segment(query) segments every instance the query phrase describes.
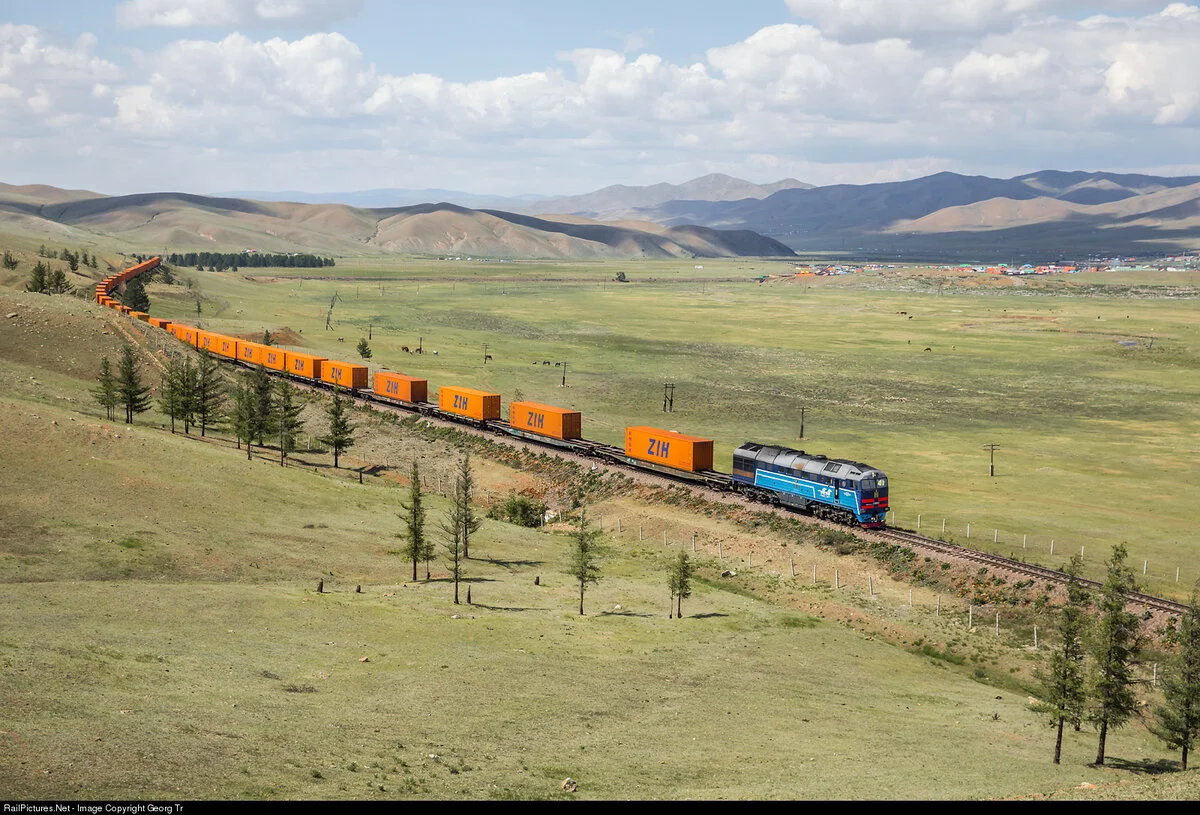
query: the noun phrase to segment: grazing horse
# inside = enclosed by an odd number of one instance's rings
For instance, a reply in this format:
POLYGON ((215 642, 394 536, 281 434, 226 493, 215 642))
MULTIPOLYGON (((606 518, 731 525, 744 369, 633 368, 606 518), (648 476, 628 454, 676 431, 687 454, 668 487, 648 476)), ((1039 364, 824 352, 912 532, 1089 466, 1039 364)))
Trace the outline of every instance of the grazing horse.
POLYGON ((402 346, 401 350, 406 353, 411 353, 411 352, 408 346, 402 346))

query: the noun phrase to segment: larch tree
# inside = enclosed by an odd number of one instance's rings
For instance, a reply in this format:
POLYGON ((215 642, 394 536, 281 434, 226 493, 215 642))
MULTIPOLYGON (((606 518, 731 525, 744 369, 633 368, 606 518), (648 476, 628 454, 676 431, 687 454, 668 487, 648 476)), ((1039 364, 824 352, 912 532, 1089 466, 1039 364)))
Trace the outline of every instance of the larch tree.
POLYGON ((26 291, 37 293, 49 293, 49 268, 45 263, 39 260, 31 270, 29 279, 26 286, 26 291))
POLYGON ((444 539, 444 546, 447 556, 447 565, 454 583, 454 604, 460 604, 459 585, 463 576, 463 566, 465 557, 463 543, 462 490, 456 486, 455 496, 447 516, 440 524, 444 539))
POLYGON ((675 617, 682 619, 681 600, 691 596, 691 581, 693 566, 686 551, 680 551, 679 555, 672 564, 669 575, 669 584, 672 600, 676 604, 675 617))
POLYGON ((345 399, 341 399, 340 390, 335 385, 332 402, 327 412, 329 424, 328 434, 320 439, 321 443, 327 445, 333 453, 335 469, 338 468, 340 455, 354 445, 354 426, 349 417, 345 399))
POLYGON ((126 423, 132 424, 136 415, 149 410, 151 404, 150 387, 142 384, 139 368, 133 347, 127 344, 123 346, 118 366, 116 382, 119 401, 125 408, 126 423))
POLYGON ((255 393, 253 389, 243 376, 238 376, 229 387, 229 396, 231 404, 230 417, 231 424, 239 445, 244 441, 246 446, 247 460, 251 459, 251 444, 256 435, 257 425, 257 403, 255 393))
POLYGON ((112 370, 111 364, 107 356, 102 356, 97 387, 92 390, 93 395, 105 410, 107 418, 111 421, 115 421, 115 411, 120 402, 116 378, 112 370))
POLYGON ((304 423, 300 417, 304 406, 298 399, 298 391, 289 381, 281 380, 276 384, 275 413, 275 423, 279 431, 280 459, 281 466, 286 466, 286 458, 296 447, 296 441, 304 423))
POLYGON ((206 435, 207 429, 220 427, 224 420, 226 389, 217 359, 206 349, 200 349, 199 354, 199 362, 192 375, 193 397, 191 401, 192 413, 192 423, 200 426, 202 437, 206 435))
POLYGON ((148 313, 151 306, 149 298, 145 290, 144 285, 139 277, 133 277, 126 284, 124 293, 122 297, 122 303, 133 310, 148 313))
POLYGON ((1042 682, 1041 698, 1035 706, 1036 711, 1050 717, 1056 723, 1057 732, 1053 763, 1060 764, 1064 727, 1068 722, 1077 728, 1083 718, 1086 699, 1086 685, 1084 668, 1085 648, 1084 639, 1089 618, 1090 594, 1080 579, 1083 563, 1081 556, 1075 555, 1062 569, 1067 578, 1067 599, 1058 614, 1058 635, 1060 640, 1050 657, 1049 672, 1035 671, 1035 677, 1042 682))
POLYGON ((1110 729, 1122 727, 1137 710, 1137 701, 1133 690, 1134 682, 1133 669, 1141 649, 1140 626, 1138 617, 1126 608, 1130 595, 1136 591, 1136 583, 1132 571, 1126 566, 1127 550, 1123 543, 1115 546, 1106 565, 1106 577, 1099 593, 1097 615, 1089 650, 1092 660, 1092 668, 1089 719, 1099 730, 1098 750, 1095 765, 1104 765, 1107 735, 1110 729))
POLYGON ((471 536, 478 531, 482 524, 482 519, 474 512, 473 501, 475 483, 471 467, 469 450, 465 450, 459 462, 455 485, 455 500, 461 504, 460 519, 462 526, 462 550, 464 558, 470 559, 469 544, 471 536))
POLYGON ((1189 753, 1200 736, 1200 592, 1194 587, 1188 609, 1181 618, 1178 639, 1178 652, 1167 667, 1163 677, 1163 704, 1155 708, 1155 721, 1151 730, 1171 748, 1180 750, 1182 770, 1187 770, 1189 753))
POLYGON ((183 399, 179 387, 180 371, 181 365, 177 359, 172 357, 167 360, 165 373, 161 381, 159 407, 160 411, 170 419, 172 435, 176 432, 176 420, 182 418, 183 408, 183 399))
POLYGON ((425 532, 425 510, 422 503, 422 491, 418 463, 413 460, 409 494, 409 501, 400 503, 403 510, 400 516, 404 525, 403 536, 405 541, 404 556, 412 561, 412 579, 416 582, 418 565, 422 559, 427 559, 427 540, 425 532))
POLYGON ((275 394, 274 384, 265 367, 258 364, 251 373, 250 386, 254 394, 255 413, 254 430, 259 447, 265 446, 265 438, 272 437, 276 429, 274 404, 275 394))
POLYGON ((576 528, 571 534, 572 544, 568 573, 579 582, 579 614, 584 615, 584 599, 587 586, 600 580, 598 532, 588 529, 585 509, 581 509, 576 528))

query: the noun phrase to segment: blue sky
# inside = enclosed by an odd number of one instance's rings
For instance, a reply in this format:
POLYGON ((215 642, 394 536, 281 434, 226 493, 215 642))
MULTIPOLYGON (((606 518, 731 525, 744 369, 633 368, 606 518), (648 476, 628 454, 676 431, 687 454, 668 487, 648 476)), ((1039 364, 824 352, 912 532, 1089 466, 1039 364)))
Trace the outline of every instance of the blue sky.
POLYGON ((820 184, 896 180, 942 171, 1005 176, 1045 168, 1199 174, 1200 8, 1189 3, 1053 0, 744 0, 720 3, 616 0, 603 5, 534 1, 389 3, 368 0, 132 0, 113 3, 50 1, 6 4, 0 11, 0 181, 89 188, 112 193, 172 189, 206 192, 229 189, 338 191, 382 187, 438 187, 499 194, 572 194, 611 184, 678 183, 708 172, 724 172, 762 183, 789 176, 820 184))

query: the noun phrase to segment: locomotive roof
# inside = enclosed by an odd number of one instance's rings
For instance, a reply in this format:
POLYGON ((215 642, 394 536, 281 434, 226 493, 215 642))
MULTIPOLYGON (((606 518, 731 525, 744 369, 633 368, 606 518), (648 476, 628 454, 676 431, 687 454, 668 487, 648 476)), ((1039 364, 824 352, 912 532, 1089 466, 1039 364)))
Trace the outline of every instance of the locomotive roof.
POLYGON ((785 447, 746 442, 734 451, 734 456, 753 458, 756 462, 769 463, 779 467, 838 478, 857 477, 873 474, 883 475, 880 471, 869 465, 846 459, 831 459, 823 455, 809 454, 805 451, 785 447))

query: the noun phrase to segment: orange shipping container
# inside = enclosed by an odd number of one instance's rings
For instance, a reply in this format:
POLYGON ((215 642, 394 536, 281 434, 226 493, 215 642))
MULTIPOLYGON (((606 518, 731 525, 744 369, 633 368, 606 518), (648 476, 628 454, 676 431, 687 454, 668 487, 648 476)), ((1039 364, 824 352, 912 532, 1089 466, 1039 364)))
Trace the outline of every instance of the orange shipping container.
POLYGON ((373 391, 379 395, 402 401, 413 403, 425 403, 428 398, 428 386, 426 380, 395 373, 377 372, 374 376, 373 391))
POLYGON ((238 347, 239 341, 235 338, 224 335, 216 334, 210 334, 213 340, 213 344, 210 350, 214 353, 228 358, 235 359, 238 357, 238 347))
POLYGON ((139 320, 148 322, 149 317, 148 313, 139 311, 131 311, 130 316, 135 318, 139 320))
POLYGON ((285 355, 285 370, 294 375, 314 379, 320 379, 322 365, 327 359, 312 355, 288 351, 285 355))
POLYGON ((267 346, 263 346, 262 355, 260 363, 269 369, 281 371, 285 370, 286 364, 286 352, 276 348, 267 346))
POLYGON ((260 344, 246 341, 239 341, 238 348, 238 359, 244 362, 256 365, 263 364, 263 353, 267 347, 260 344))
POLYGON ((627 428, 625 450, 629 457, 678 469, 694 472, 713 469, 713 441, 676 432, 641 426, 627 428))
POLYGON ((208 350, 212 353, 216 353, 216 338, 221 336, 208 331, 196 330, 196 335, 195 344, 198 349, 208 350))
POLYGON ((581 412, 530 402, 511 402, 510 407, 509 423, 512 428, 519 430, 560 439, 574 439, 581 438, 581 412))
POLYGON ((439 407, 442 411, 479 420, 500 419, 500 394, 490 393, 463 387, 442 387, 439 391, 439 407))
POLYGON ((198 330, 194 327, 180 324, 172 324, 171 328, 174 329, 173 333, 179 341, 196 347, 198 330))
POLYGON ((322 381, 350 389, 362 389, 368 386, 368 368, 363 365, 327 360, 321 367, 320 377, 322 381))
POLYGON ((150 324, 162 329, 166 329, 170 326, 170 321, 160 318, 151 317, 147 320, 150 324))

